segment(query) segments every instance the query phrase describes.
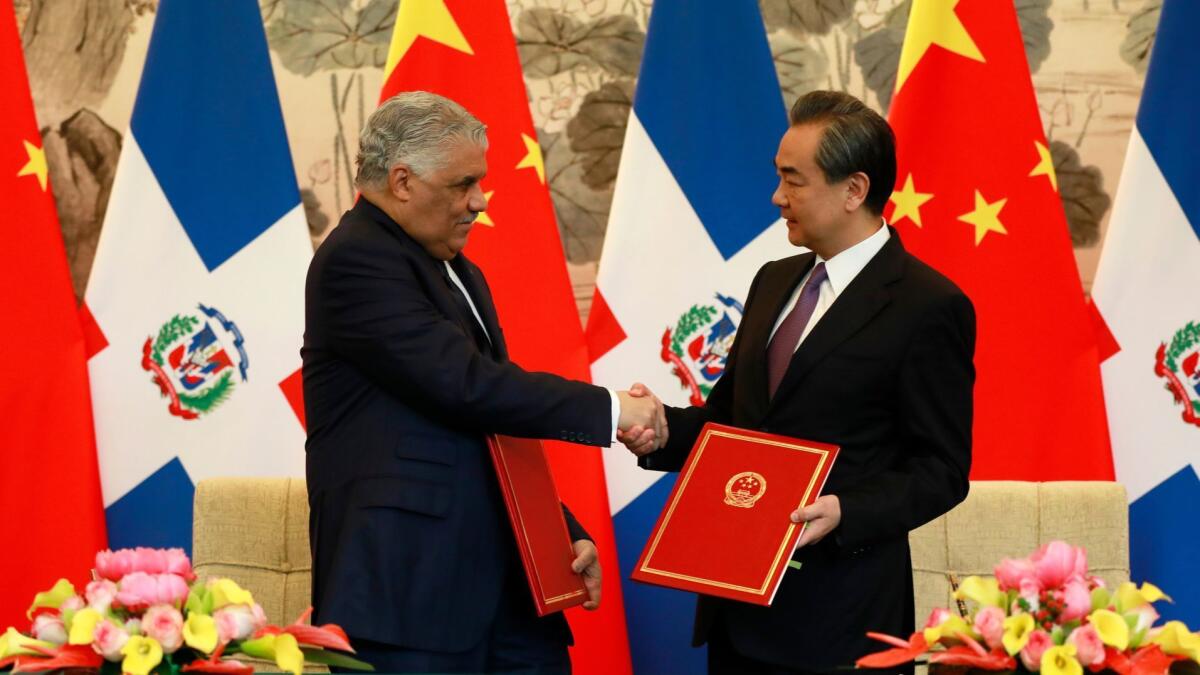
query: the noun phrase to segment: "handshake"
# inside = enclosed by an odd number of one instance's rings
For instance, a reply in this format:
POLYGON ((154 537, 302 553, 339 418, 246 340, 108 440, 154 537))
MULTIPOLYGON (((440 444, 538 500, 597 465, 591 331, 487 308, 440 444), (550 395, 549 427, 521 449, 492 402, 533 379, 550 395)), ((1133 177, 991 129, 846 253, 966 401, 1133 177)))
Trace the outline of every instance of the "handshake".
POLYGON ((642 383, 635 383, 628 391, 617 391, 620 407, 620 414, 618 424, 617 439, 636 455, 640 457, 665 446, 668 438, 668 428, 663 403, 642 383))

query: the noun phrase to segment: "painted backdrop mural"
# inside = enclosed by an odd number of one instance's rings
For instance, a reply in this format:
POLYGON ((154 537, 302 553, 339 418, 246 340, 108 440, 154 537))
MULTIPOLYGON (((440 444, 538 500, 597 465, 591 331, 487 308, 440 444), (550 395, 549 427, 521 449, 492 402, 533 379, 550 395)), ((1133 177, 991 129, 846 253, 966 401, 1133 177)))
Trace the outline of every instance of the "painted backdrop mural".
MULTIPOLYGON (((508 0, 508 4, 580 312, 586 318, 651 4, 650 0, 508 0)), ((122 131, 127 125, 158 0, 14 0, 77 294, 83 295, 120 147, 122 131)), ((1085 288, 1090 284, 1153 39, 1161 0, 1014 0, 1085 288)), ((359 129, 376 102, 396 8, 396 0, 259 0, 314 246, 353 200, 353 158, 359 129)), ((889 106, 910 0, 759 0, 780 82, 787 102, 814 88, 834 88, 854 93, 884 113, 889 106)))

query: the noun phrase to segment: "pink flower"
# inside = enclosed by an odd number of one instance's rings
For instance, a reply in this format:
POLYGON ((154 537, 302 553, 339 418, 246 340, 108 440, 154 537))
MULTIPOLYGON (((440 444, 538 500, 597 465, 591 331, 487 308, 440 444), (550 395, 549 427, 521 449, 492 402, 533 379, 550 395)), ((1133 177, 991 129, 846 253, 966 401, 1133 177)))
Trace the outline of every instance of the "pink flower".
POLYGON ((1006 591, 1020 588, 1024 581, 1036 579, 1033 563, 1027 558, 1021 559, 1005 559, 993 569, 1001 590, 1006 591))
POLYGON ((242 640, 248 638, 257 629, 253 612, 247 605, 230 605, 214 612, 213 617, 216 623, 219 641, 223 643, 233 640, 242 640))
POLYGON ((1081 578, 1076 577, 1068 581, 1063 588, 1062 597, 1064 604, 1061 621, 1066 622, 1080 619, 1092 611, 1091 600, 1091 593, 1086 582, 1081 578))
POLYGON ((64 600, 59 609, 60 612, 73 611, 77 611, 84 608, 86 605, 84 599, 78 595, 74 595, 64 600))
POLYGON ((117 584, 106 579, 93 581, 88 584, 85 590, 85 595, 88 605, 100 612, 104 613, 108 611, 117 594, 118 590, 117 584))
POLYGON ((96 554, 95 569, 99 577, 117 582, 127 575, 136 572, 142 572, 148 574, 177 574, 189 582, 196 579, 190 563, 182 549, 157 549, 140 547, 135 549, 123 549, 116 551, 102 551, 96 554))
POLYGON ((67 631, 60 615, 48 613, 38 614, 33 623, 32 630, 34 638, 52 643, 56 645, 61 645, 67 642, 67 631))
POLYGON ((149 608, 142 617, 141 628, 145 635, 158 641, 162 647, 164 653, 173 653, 182 645, 183 639, 182 633, 183 623, 183 617, 179 610, 169 605, 156 605, 149 608))
POLYGON ((1067 639, 1067 643, 1075 646, 1077 651, 1076 656, 1079 662, 1085 667, 1102 663, 1105 658, 1105 648, 1094 626, 1088 624, 1080 627, 1071 632, 1067 639))
POLYGON ((989 649, 996 649, 1002 646, 1002 640, 1004 632, 1004 624, 1005 614, 999 607, 987 606, 980 609, 975 615, 973 625, 983 638, 989 649))
POLYGON ((1030 633, 1028 641, 1024 648, 1019 653, 1022 662, 1029 671, 1034 672, 1040 671, 1040 666, 1043 653, 1049 648, 1053 646, 1053 641, 1050 635, 1046 631, 1039 629, 1030 633))
POLYGON ((1161 617, 1151 604, 1146 604, 1135 609, 1130 612, 1137 615, 1137 622, 1130 632, 1133 635, 1149 629, 1161 617))
POLYGON ((129 639, 129 635, 124 628, 118 626, 108 620, 102 620, 96 624, 92 645, 94 650, 109 661, 123 661, 121 650, 129 639))
POLYGON ((1029 606, 1031 611, 1035 611, 1040 608, 1040 585, 1036 578, 1030 578, 1022 581, 1019 587, 1019 597, 1025 600, 1029 606))
POLYGON ((173 574, 159 574, 153 575, 142 572, 131 572, 121 580, 116 600, 122 606, 133 611, 139 611, 152 605, 161 604, 179 606, 189 593, 188 583, 180 576, 173 574))
POLYGON ((931 613, 927 621, 924 626, 924 628, 929 628, 939 626, 951 617, 952 613, 946 608, 935 608, 931 613))
POLYGON ((1086 551, 1082 548, 1072 546, 1062 541, 1054 540, 1039 548, 1030 558, 1034 566, 1035 574, 1044 589, 1058 588, 1072 578, 1084 578, 1087 573, 1086 551))
POLYGON ((265 627, 268 623, 265 613, 261 606, 258 603, 254 603, 251 608, 255 631, 265 627))

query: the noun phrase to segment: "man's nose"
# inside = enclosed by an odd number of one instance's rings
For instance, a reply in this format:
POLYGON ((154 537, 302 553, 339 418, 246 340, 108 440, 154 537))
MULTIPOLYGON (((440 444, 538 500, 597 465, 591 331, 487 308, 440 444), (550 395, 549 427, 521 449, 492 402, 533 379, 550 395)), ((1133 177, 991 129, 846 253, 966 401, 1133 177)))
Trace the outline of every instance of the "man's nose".
POLYGON ((468 208, 472 211, 477 213, 486 211, 488 203, 488 201, 483 190, 479 185, 475 185, 472 189, 469 199, 468 208))
POLYGON ((777 186, 776 190, 773 193, 771 199, 772 204, 780 208, 783 208, 787 206, 787 202, 783 192, 782 180, 777 186))

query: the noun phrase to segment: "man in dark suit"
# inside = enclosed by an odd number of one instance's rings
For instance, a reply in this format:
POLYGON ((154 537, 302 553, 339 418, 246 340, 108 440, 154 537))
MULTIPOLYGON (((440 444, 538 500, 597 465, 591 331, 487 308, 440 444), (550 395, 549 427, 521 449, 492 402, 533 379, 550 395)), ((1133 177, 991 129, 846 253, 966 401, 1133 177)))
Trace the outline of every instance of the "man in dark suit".
MULTIPOLYGON (((490 433, 608 445, 617 426, 653 424, 654 402, 549 374, 528 372, 508 360, 504 338, 484 275, 461 252, 476 216, 487 207, 480 183, 486 172, 486 128, 457 103, 422 91, 389 98, 370 118, 360 138, 357 183, 362 196, 314 255, 307 280, 303 378, 308 434, 307 459, 314 623, 335 622, 345 629, 362 657, 382 672, 569 672, 569 629, 561 613, 537 618, 484 439, 490 433)), ((586 579, 592 609, 599 603, 600 579, 595 546, 564 506, 577 557, 571 566, 586 579)))
POLYGON ((830 672, 884 646, 865 637, 868 630, 907 637, 913 630, 914 610, 908 532, 949 510, 967 495, 973 404, 975 317, 971 301, 949 280, 905 251, 896 232, 881 220, 896 178, 895 141, 887 122, 856 99, 840 92, 813 92, 797 100, 775 161, 780 181, 773 198, 787 224, 789 242, 812 251, 763 265, 751 284, 742 322, 724 372, 703 407, 667 408, 667 437, 621 435, 645 468, 679 471, 704 422, 711 421, 837 445, 842 448, 820 499, 791 518, 807 523, 790 566, 770 608, 700 596, 694 641, 708 644, 710 673, 830 672))

